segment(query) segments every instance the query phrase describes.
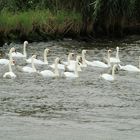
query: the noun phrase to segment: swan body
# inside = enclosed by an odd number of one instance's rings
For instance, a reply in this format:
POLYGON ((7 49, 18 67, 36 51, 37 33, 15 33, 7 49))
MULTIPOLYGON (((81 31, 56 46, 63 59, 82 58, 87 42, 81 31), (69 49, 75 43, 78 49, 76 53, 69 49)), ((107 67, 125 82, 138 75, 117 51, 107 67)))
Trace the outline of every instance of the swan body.
POLYGON ((131 65, 127 65, 123 66, 119 65, 120 69, 123 70, 131 72, 140 72, 140 68, 138 68, 135 66, 131 65))
MULTIPOLYGON (((87 65, 101 68, 107 68, 111 66, 110 64, 110 60, 109 62, 108 60, 108 64, 106 64, 100 61, 89 61, 85 59, 86 50, 83 50, 82 53, 83 67, 86 67, 87 65)), ((110 50, 108 50, 108 59, 111 60, 109 59, 110 57, 110 50)))
MULTIPOLYGON (((44 55, 43 53, 44 57, 44 61, 34 58, 34 64, 39 65, 47 65, 48 64, 47 55, 49 51, 50 50, 46 48, 44 51, 44 55)), ((32 59, 33 58, 28 58, 30 59, 26 59, 27 64, 28 63, 31 63, 32 59)))
POLYGON ((110 63, 120 63, 121 62, 119 58, 119 47, 116 47, 117 52, 116 53, 116 57, 110 57, 110 63))
POLYGON ((75 69, 74 73, 72 72, 64 72, 64 76, 67 78, 75 78, 79 77, 78 71, 77 67, 78 69, 78 64, 80 57, 81 56, 77 56, 76 58, 75 69))
POLYGON ((5 78, 9 78, 13 79, 17 77, 16 76, 13 72, 7 72, 2 76, 5 78))
POLYGON ((6 65, 10 62, 9 61, 8 59, 0 59, 0 65, 6 65))
POLYGON ((6 72, 3 76, 3 78, 9 78, 13 79, 16 78, 16 75, 13 73, 11 65, 12 65, 12 63, 9 59, 9 72, 6 72))
MULTIPOLYGON (((65 65, 61 64, 58 64, 57 66, 59 70, 65 70, 65 65)), ((55 64, 50 65, 51 68, 54 69, 55 69, 55 64)))
POLYGON ((66 69, 69 71, 75 71, 75 69, 77 66, 77 71, 82 71, 81 66, 79 63, 79 61, 77 65, 76 67, 76 64, 77 62, 73 62, 75 63, 71 63, 70 65, 66 66, 66 69))
POLYGON ((34 65, 34 58, 36 58, 36 55, 33 55, 32 58, 32 62, 31 63, 32 67, 30 67, 26 66, 22 68, 22 71, 25 72, 29 73, 33 73, 37 72, 37 71, 34 65))
POLYGON ((23 50, 23 54, 19 52, 14 52, 11 54, 13 58, 26 58, 27 56, 26 48, 28 44, 28 41, 24 41, 23 50))
POLYGON ((61 60, 57 57, 55 60, 55 68, 54 72, 53 72, 49 70, 45 70, 40 72, 40 74, 44 77, 59 77, 58 64, 58 62, 61 60))
POLYGON ((114 81, 115 79, 115 69, 117 66, 118 65, 114 65, 112 69, 112 74, 108 74, 106 73, 101 75, 101 79, 102 78, 108 81, 114 81))
POLYGON ((12 52, 16 51, 15 50, 15 49, 16 48, 12 47, 9 52, 9 60, 7 59, 0 59, 0 65, 8 65, 9 63, 9 61, 11 61, 11 65, 15 65, 13 63, 12 52))
POLYGON ((87 65, 93 66, 93 67, 106 68, 107 68, 111 66, 100 61, 96 61, 90 62, 91 61, 86 61, 87 65))

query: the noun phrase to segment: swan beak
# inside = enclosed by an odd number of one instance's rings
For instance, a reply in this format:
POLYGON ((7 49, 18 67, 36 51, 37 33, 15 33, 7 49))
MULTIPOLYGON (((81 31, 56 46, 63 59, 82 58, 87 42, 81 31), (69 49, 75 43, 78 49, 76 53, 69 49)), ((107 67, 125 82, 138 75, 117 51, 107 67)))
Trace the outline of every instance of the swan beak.
POLYGON ((16 48, 14 52, 17 54, 16 48))
POLYGON ((80 57, 79 60, 80 63, 84 62, 83 61, 82 57, 80 57))
POLYGON ((59 59, 58 63, 61 64, 62 64, 61 60, 59 59))
POLYGON ((15 64, 15 60, 13 60, 12 63, 15 64))
POLYGON ((73 57, 76 55, 73 53, 70 55, 73 57))

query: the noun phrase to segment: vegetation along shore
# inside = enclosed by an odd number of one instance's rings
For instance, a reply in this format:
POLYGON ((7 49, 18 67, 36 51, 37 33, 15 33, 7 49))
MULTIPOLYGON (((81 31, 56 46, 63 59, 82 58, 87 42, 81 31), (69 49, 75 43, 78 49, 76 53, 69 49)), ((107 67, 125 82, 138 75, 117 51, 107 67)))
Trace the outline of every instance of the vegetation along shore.
POLYGON ((44 40, 46 41, 52 39, 60 39, 66 37, 77 38, 84 37, 88 38, 99 37, 122 37, 129 34, 140 34, 140 1, 138 0, 78 0, 69 0, 71 1, 63 0, 30 0, 1 0, 0 3, 0 42, 2 43, 10 41, 21 41, 25 40, 34 41, 40 41, 44 40))

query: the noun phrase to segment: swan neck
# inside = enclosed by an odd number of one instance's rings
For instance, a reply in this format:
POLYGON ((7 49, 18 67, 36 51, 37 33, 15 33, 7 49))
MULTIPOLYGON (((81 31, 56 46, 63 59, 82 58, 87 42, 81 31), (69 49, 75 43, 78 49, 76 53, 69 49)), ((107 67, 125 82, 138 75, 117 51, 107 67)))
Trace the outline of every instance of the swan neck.
POLYGON ((76 58, 75 69, 75 74, 78 78, 79 77, 78 68, 78 64, 79 60, 77 59, 76 58))
POLYGON ((12 72, 11 62, 10 60, 8 66, 9 64, 9 72, 12 72))
POLYGON ((12 52, 12 50, 10 48, 9 55, 9 59, 11 63, 13 63, 12 52))
POLYGON ((82 52, 82 57, 83 65, 86 65, 86 61, 85 54, 86 53, 82 52))
POLYGON ((107 60, 108 66, 112 65, 110 63, 110 52, 108 52, 108 62, 107 60))
POLYGON ((47 51, 45 49, 44 54, 44 61, 47 65, 48 64, 47 55, 47 51))
POLYGON ((26 58, 27 57, 26 48, 26 44, 24 44, 23 49, 23 54, 26 58))
POLYGON ((112 71, 112 75, 114 78, 115 74, 115 67, 117 66, 113 66, 112 71))
POLYGON ((119 59, 119 49, 117 49, 116 56, 117 59, 119 59))
POLYGON ((70 53, 68 56, 68 65, 70 65, 71 55, 70 53))
POLYGON ((58 66, 58 62, 55 62, 55 71, 54 72, 56 76, 59 76, 58 66))
POLYGON ((34 58, 31 58, 31 62, 32 68, 35 72, 36 70, 34 63, 34 58))

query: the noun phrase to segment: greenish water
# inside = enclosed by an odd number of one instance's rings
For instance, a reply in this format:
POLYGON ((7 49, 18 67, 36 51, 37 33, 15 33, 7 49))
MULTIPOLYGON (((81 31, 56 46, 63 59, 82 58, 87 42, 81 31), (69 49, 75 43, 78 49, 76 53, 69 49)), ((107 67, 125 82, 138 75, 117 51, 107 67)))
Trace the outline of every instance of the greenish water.
MULTIPOLYGON (((73 80, 69 80, 64 78, 50 79, 45 79, 36 74, 28 74, 18 71, 17 67, 13 67, 14 70, 17 76, 14 80, 1 78, 7 69, 7 66, 0 66, 0 140, 67 140, 94 140, 92 139, 101 140, 121 140, 119 139, 128 140, 139 140, 140 136, 140 110, 139 112, 140 104, 140 73, 132 73, 120 71, 116 74, 116 80, 111 83, 98 78, 100 74, 109 71, 106 69, 102 69, 91 67, 84 68, 82 72, 80 72, 80 78, 73 80)), ((29 57, 33 53, 39 54, 39 58, 42 59, 42 55, 44 48, 48 47, 51 51, 48 56, 49 63, 51 64, 56 56, 58 56, 62 59, 66 60, 68 52, 74 51, 72 52, 80 53, 83 48, 90 49, 90 51, 87 55, 87 60, 101 60, 106 54, 106 50, 110 47, 113 51, 115 56, 115 48, 118 44, 120 48, 120 58, 122 62, 122 65, 129 64, 138 65, 138 57, 140 54, 140 46, 139 39, 136 41, 104 41, 89 43, 73 41, 74 40, 68 40, 57 42, 49 42, 31 43, 27 50, 29 57)), ((15 46, 18 51, 22 52, 22 44, 11 44, 0 49, 4 53, 8 52, 10 46, 15 46)), ((48 67, 37 67, 38 70, 46 69, 48 67)))

